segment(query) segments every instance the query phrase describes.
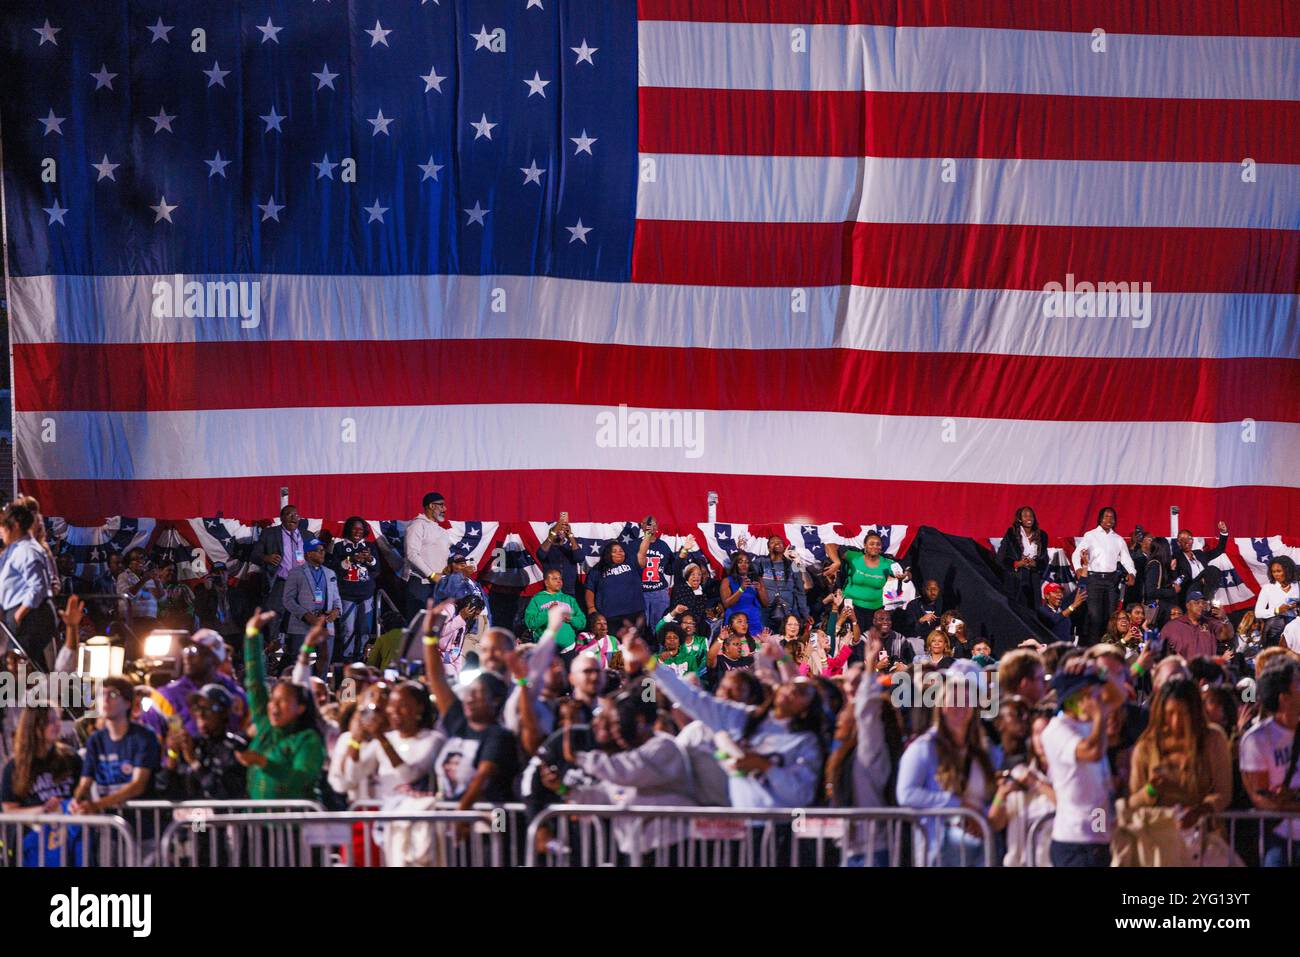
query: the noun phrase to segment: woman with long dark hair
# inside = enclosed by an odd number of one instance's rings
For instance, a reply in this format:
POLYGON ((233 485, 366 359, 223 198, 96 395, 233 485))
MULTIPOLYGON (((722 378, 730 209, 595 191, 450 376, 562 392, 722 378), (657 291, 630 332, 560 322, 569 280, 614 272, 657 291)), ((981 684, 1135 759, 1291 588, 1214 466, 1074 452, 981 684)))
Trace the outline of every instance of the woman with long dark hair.
POLYGON ((975 708, 977 669, 970 667, 950 670, 937 679, 944 681, 943 702, 934 711, 932 728, 912 742, 903 755, 898 771, 897 796, 900 807, 937 811, 940 815, 927 820, 929 864, 949 866, 983 866, 982 841, 968 830, 962 818, 941 816, 944 809, 967 808, 987 816, 994 786, 995 775, 983 729, 975 708))
POLYGON ((1260 623, 1264 646, 1277 645, 1281 633, 1300 611, 1300 585, 1296 580, 1297 575, 1294 561, 1288 556, 1274 556, 1268 563, 1268 581, 1260 590, 1255 609, 1255 620, 1260 623))
POLYGON ((1039 527, 1034 510, 1027 505, 1017 509, 1015 520, 1005 533, 999 545, 997 556, 1000 564, 1008 574, 1007 593, 1011 600, 1029 609, 1037 609, 1042 581, 1048 566, 1048 545, 1046 533, 1039 527))
POLYGON ((254 736, 249 749, 236 752, 236 759, 249 770, 247 777, 249 797, 253 799, 317 799, 326 753, 321 721, 311 687, 293 684, 288 678, 278 681, 268 695, 264 678, 265 651, 262 630, 276 615, 257 609, 247 623, 244 653, 245 672, 244 679, 254 736))
POLYGON ((1151 542, 1151 558, 1146 564, 1142 586, 1142 600, 1147 609, 1147 618, 1152 628, 1158 629, 1168 622, 1170 609, 1177 600, 1179 588, 1174 576, 1172 558, 1168 538, 1156 537, 1151 542))
POLYGON ((30 705, 22 708, 13 744, 13 756, 5 766, 0 784, 0 803, 5 813, 27 810, 33 812, 60 813, 64 801, 71 798, 78 780, 81 762, 75 750, 59 740, 61 723, 58 709, 45 705, 30 705))
POLYGON ((738 547, 731 555, 727 577, 722 580, 720 591, 723 605, 726 610, 725 622, 729 624, 734 616, 743 612, 747 617, 751 632, 756 633, 762 630, 764 618, 763 611, 768 602, 768 595, 761 576, 750 576, 751 562, 749 554, 738 547))
MULTIPOLYGON (((650 672, 657 685, 683 712, 713 730, 732 776, 727 779, 731 804, 738 807, 808 807, 817 797, 823 762, 823 735, 828 729, 821 698, 813 682, 805 678, 781 682, 762 704, 753 707, 718 698, 685 682, 669 668, 660 666, 640 639, 631 642, 629 664, 634 672, 639 666, 650 672)), ((782 655, 778 639, 772 638, 761 652, 773 663, 782 655)))

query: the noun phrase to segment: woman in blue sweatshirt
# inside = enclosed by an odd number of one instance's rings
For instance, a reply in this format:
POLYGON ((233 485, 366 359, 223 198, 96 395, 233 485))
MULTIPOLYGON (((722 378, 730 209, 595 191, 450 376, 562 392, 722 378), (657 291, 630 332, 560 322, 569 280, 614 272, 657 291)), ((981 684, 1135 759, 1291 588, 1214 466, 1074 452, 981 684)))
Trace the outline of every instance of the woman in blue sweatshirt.
POLYGON ((586 603, 588 616, 598 613, 606 618, 610 635, 617 635, 625 625, 633 624, 638 616, 644 616, 644 604, 642 584, 642 573, 645 551, 648 546, 648 538, 643 536, 641 549, 633 561, 629 561, 626 549, 616 540, 607 541, 601 550, 599 561, 586 578, 586 603))

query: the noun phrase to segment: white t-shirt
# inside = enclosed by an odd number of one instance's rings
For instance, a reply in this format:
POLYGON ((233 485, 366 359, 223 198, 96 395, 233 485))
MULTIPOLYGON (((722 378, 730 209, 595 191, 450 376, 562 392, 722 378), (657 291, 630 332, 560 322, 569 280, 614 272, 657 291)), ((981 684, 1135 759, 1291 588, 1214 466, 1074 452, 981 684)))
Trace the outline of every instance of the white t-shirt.
POLYGON ((1056 814, 1052 834, 1053 841, 1080 844, 1109 844, 1109 829, 1114 814, 1109 787, 1109 759, 1104 756, 1097 762, 1080 763, 1076 756, 1076 746, 1090 735, 1091 724, 1060 713, 1051 720, 1041 736, 1048 763, 1048 775, 1056 796, 1056 814))
MULTIPOLYGON (((1273 790, 1282 785, 1282 779, 1289 763, 1294 734, 1280 725, 1271 717, 1258 723, 1241 738, 1239 749, 1239 761, 1241 772, 1268 772, 1268 787, 1273 790)), ((1293 837, 1300 838, 1300 820, 1289 823, 1293 837)), ((1278 837, 1286 837, 1288 824, 1284 822, 1273 831, 1278 837)), ((1296 787, 1297 777, 1294 772, 1289 786, 1296 787)))

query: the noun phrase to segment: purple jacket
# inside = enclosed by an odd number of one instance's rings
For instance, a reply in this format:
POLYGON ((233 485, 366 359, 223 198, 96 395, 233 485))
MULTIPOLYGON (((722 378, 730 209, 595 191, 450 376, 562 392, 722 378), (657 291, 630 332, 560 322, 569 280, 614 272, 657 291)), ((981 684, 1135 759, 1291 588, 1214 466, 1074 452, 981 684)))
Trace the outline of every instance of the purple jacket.
MULTIPOLYGON (((188 676, 183 676, 154 691, 153 698, 164 698, 176 715, 181 715, 186 732, 193 737, 198 735, 197 726, 188 708, 188 697, 202 688, 188 676)), ((153 707, 142 712, 138 720, 165 740, 168 730, 168 720, 156 702, 153 707)), ((234 698, 238 698, 243 704, 243 714, 247 716, 247 698, 245 692, 236 681, 221 673, 217 673, 213 682, 222 685, 234 698)), ((241 717, 233 713, 229 717, 228 730, 238 733, 241 728, 241 717)))

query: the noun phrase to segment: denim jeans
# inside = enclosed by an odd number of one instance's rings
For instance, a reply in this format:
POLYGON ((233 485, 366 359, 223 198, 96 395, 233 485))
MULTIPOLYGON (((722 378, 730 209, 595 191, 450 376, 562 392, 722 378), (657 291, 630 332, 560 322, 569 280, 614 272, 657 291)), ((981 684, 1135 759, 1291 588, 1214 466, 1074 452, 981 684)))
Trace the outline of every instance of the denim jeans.
POLYGON ((1053 867, 1108 867, 1111 859, 1109 844, 1071 843, 1052 840, 1050 844, 1050 859, 1053 867))
POLYGON ((375 600, 373 596, 363 602, 341 601, 341 613, 336 625, 336 637, 333 660, 341 662, 353 662, 360 659, 367 637, 372 630, 375 600))

